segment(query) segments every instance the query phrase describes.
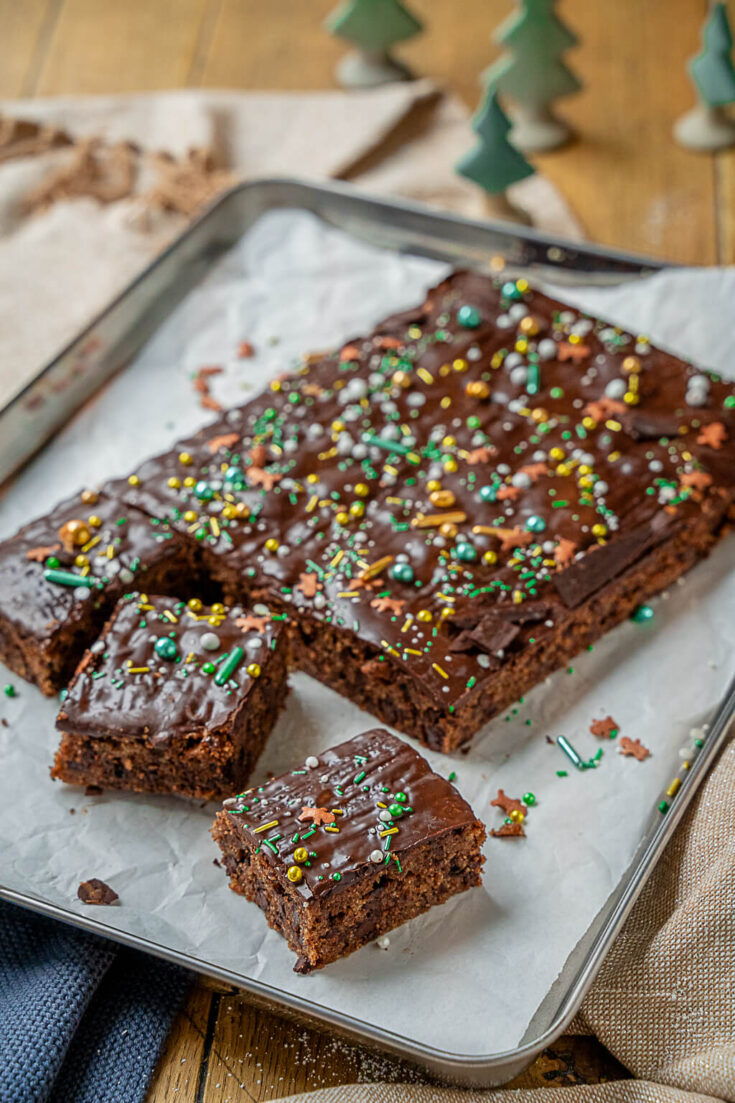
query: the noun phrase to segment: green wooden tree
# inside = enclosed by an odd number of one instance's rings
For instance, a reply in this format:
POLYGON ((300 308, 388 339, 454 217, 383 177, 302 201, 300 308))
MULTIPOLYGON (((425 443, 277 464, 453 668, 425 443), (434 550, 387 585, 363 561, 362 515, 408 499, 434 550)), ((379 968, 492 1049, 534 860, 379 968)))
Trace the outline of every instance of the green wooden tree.
POLYGON ((485 71, 483 77, 487 83, 512 100, 515 107, 513 141, 521 149, 530 151, 554 148, 566 141, 570 133, 568 126, 554 116, 551 105, 555 100, 579 91, 582 84, 564 62, 563 54, 578 42, 577 36, 562 23, 555 11, 555 0, 519 0, 518 9, 496 31, 495 40, 507 48, 507 52, 485 71))
POLYGON ((735 68, 732 57, 733 37, 724 3, 714 2, 702 30, 703 49, 689 61, 689 72, 697 93, 697 104, 677 120, 674 129, 675 138, 687 148, 702 152, 715 151, 735 144, 735 124, 724 111, 725 106, 735 101, 735 68))
POLYGON ((689 62, 689 71, 703 101, 710 106, 721 106, 735 102, 735 67, 732 60, 733 38, 725 5, 719 2, 714 4, 703 29, 703 50, 689 62))
POLYGON ((342 4, 327 18, 325 26, 331 33, 352 43, 357 49, 343 58, 336 72, 341 83, 351 86, 367 86, 410 77, 408 69, 389 55, 390 47, 414 36, 422 30, 422 24, 397 0, 343 0, 342 4))
POLYGON ((349 40, 361 49, 370 53, 380 53, 399 42, 414 36, 421 31, 423 25, 397 0, 346 0, 327 18, 326 27, 335 35, 349 40))
POLYGON ((514 148, 507 136, 512 126, 500 105, 495 91, 491 88, 473 120, 472 126, 479 138, 477 145, 461 158, 455 166, 459 174, 479 185, 487 193, 490 212, 496 216, 517 221, 528 222, 528 217, 506 199, 505 189, 534 173, 534 169, 518 150, 514 148))

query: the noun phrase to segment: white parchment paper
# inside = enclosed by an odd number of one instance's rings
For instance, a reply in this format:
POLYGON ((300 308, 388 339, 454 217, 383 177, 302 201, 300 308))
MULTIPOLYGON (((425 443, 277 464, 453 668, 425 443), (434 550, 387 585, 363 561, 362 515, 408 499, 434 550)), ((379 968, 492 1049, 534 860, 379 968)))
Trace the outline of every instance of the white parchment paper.
MULTIPOLYGON (((575 946, 625 871, 660 795, 679 766, 678 752, 693 726, 704 724, 727 683, 735 647, 733 541, 727 541, 682 583, 654 602, 655 620, 644 625, 627 623, 529 695, 517 709, 489 724, 466 756, 446 757, 425 752, 438 772, 456 771, 458 787, 488 826, 499 826, 503 816, 489 805, 499 786, 515 797, 531 789, 539 800, 527 819, 527 839, 488 840, 485 884, 393 932, 386 952, 372 945, 306 979, 292 973, 293 957, 256 908, 229 891, 208 832, 215 808, 173 799, 109 793, 93 799, 49 779, 57 704, 3 671, 19 691, 15 699, 0 698, 0 843, 0 882, 88 916, 75 894, 80 880, 100 876, 119 892, 121 905, 93 913, 108 928, 131 932, 247 977, 441 1050, 474 1056, 514 1047, 575 946), (643 763, 616 755, 614 742, 601 743, 588 733, 591 720, 612 714, 624 735, 641 738, 653 755, 643 763), (564 733, 586 758, 604 748, 599 768, 579 774, 544 736, 564 733)), ((127 469, 205 421, 189 378, 202 365, 220 364, 225 371, 211 380, 214 393, 225 405, 243 401, 306 349, 330 346, 371 326, 380 316, 413 303, 444 270, 440 264, 372 249, 298 211, 267 214, 172 315, 136 360, 28 467, 2 502, 0 525, 3 536, 69 492, 127 469), (258 349, 254 360, 238 360, 235 349, 246 338, 258 349)), ((727 373, 731 368, 735 271, 678 271, 612 290, 565 290, 564 295, 727 373)), ((258 767, 256 781, 371 726, 370 717, 303 674, 294 674, 290 699, 258 767)))

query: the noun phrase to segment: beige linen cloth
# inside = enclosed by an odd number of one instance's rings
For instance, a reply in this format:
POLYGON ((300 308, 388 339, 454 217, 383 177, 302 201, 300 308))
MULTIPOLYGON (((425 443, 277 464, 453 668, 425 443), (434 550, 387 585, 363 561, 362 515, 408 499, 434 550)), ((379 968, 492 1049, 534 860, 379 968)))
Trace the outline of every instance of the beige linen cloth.
MULTIPOLYGON (((735 743, 724 748, 606 961, 576 1023, 579 1030, 595 1034, 639 1080, 602 1085, 553 1089, 484 1092, 382 1084, 340 1087, 299 1097, 312 1103, 472 1103, 489 1099, 581 1103, 700 1103, 713 1099, 735 1100, 735 743)), ((212 150, 218 163, 239 178, 273 175, 344 178, 373 191, 403 195, 482 217, 482 196, 452 173, 453 162, 472 140, 463 106, 424 81, 346 95, 338 92, 300 94, 180 92, 122 97, 0 103, 0 113, 56 125, 76 140, 102 135, 107 143, 132 141, 145 151, 166 151, 179 158, 191 147, 212 150)), ((29 217, 24 211, 24 198, 73 153, 64 148, 33 156, 0 161, 0 403, 68 340, 172 238, 186 221, 179 215, 147 209, 145 172, 132 197, 105 205, 89 198, 65 200, 29 217)), ((512 199, 532 212, 537 226, 548 232, 579 238, 581 228, 550 182, 538 175, 513 188, 512 199)))

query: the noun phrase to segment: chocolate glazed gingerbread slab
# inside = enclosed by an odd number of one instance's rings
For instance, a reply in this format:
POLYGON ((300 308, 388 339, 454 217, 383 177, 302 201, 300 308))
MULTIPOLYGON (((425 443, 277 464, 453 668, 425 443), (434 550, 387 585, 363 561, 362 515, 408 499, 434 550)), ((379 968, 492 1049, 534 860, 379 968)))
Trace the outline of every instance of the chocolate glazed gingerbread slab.
POLYGON ((194 529, 209 567, 233 599, 245 592, 280 602, 295 614, 294 654, 297 665, 424 744, 447 752, 468 741, 478 728, 706 555, 717 538, 735 493, 735 387, 633 336, 531 289, 528 283, 459 272, 430 289, 423 303, 384 320, 366 337, 354 338, 330 354, 305 360, 299 371, 273 382, 268 392, 106 489, 109 494, 184 534, 194 529))

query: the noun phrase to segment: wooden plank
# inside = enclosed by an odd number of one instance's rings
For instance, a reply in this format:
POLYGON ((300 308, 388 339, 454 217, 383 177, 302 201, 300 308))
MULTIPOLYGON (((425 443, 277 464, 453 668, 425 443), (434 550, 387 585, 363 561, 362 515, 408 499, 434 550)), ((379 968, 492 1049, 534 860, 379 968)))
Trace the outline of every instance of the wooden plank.
POLYGON ((36 74, 47 43, 47 35, 53 23, 58 7, 58 0, 24 0, 23 4, 15 0, 0 0, 0 24, 2 35, 0 46, 0 96, 7 98, 33 95, 36 74))
POLYGON ((38 94, 112 93, 171 88, 186 85, 195 55, 200 32, 209 7, 206 0, 69 0, 64 0, 38 83, 38 94))
MULTIPOLYGON (((715 177, 718 235, 718 264, 735 264, 735 148, 715 156, 715 177)), ((730 17, 731 25, 735 27, 735 0, 728 0, 728 13, 730 17)))
POLYGON ((564 7, 569 22, 582 36, 583 47, 574 52, 574 64, 587 89, 569 101, 564 110, 583 140, 562 153, 537 158, 540 166, 567 196, 595 241, 687 263, 712 263, 716 257, 714 174, 711 161, 681 150, 671 138, 674 120, 692 104, 692 92, 685 68, 686 60, 697 49, 706 0, 648 0, 619 0, 606 6, 588 4, 585 0, 570 0, 564 7))
POLYGON ((169 1103, 174 1099, 179 1103, 196 1103, 199 1084, 200 1074, 207 1050, 207 1032, 212 1001, 216 998, 212 992, 202 986, 197 986, 192 991, 185 1005, 177 1017, 162 1054, 145 1103, 169 1103))

